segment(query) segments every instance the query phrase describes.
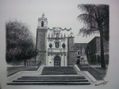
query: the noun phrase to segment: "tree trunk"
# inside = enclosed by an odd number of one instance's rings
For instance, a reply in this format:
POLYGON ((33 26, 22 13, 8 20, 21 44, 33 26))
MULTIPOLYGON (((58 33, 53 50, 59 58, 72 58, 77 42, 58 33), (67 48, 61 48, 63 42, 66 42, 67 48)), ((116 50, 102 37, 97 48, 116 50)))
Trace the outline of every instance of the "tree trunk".
POLYGON ((100 44, 101 52, 100 50, 101 54, 100 52, 101 56, 101 68, 106 69, 106 65, 104 57, 104 50, 103 37, 103 30, 104 29, 100 28, 100 44))

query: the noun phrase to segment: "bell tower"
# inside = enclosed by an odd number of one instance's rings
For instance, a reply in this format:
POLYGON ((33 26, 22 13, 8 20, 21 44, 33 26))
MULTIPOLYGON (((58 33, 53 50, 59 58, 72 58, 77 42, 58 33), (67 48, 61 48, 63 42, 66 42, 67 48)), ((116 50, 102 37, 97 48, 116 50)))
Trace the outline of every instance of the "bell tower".
POLYGON ((47 18, 46 18, 44 13, 43 12, 42 17, 38 18, 38 28, 47 28, 48 23, 47 18))
POLYGON ((42 64, 46 64, 46 36, 48 28, 47 26, 48 24, 47 17, 46 19, 45 14, 41 14, 43 15, 39 18, 38 19, 38 25, 37 30, 36 34, 37 32, 36 37, 36 48, 38 51, 38 57, 37 55, 36 60, 39 64, 40 61, 42 64))

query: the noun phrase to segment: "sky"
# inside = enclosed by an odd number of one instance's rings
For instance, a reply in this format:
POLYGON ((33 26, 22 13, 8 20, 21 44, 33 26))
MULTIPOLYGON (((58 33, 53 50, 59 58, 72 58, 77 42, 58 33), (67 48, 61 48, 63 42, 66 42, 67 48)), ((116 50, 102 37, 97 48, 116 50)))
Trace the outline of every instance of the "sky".
POLYGON ((78 42, 83 43, 88 42, 95 36, 86 37, 82 37, 82 35, 80 34, 78 34, 81 27, 82 27, 82 23, 77 19, 77 16, 82 13, 80 9, 77 8, 77 5, 80 3, 79 0, 34 0, 9 0, 11 1, 6 0, 0 4, 0 12, 1 10, 2 14, 0 14, 5 21, 6 22, 10 20, 16 20, 24 23, 28 26, 30 30, 33 34, 34 37, 36 37, 36 31, 38 23, 38 18, 41 17, 42 13, 44 13, 48 20, 48 27, 53 28, 51 27, 55 27, 70 28, 71 27, 75 37, 75 42, 78 43, 78 42))

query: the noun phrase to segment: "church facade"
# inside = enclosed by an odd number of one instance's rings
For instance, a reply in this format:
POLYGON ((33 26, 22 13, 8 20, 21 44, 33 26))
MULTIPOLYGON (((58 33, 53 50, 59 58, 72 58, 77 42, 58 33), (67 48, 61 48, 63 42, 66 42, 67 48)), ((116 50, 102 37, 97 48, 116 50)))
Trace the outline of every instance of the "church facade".
POLYGON ((38 23, 36 38, 36 48, 38 51, 38 57, 37 55, 36 60, 47 66, 52 66, 56 67, 65 66, 71 66, 75 64, 76 64, 77 58, 76 56, 77 52, 78 51, 74 50, 74 37, 72 31, 71 33, 72 29, 71 28, 67 29, 68 28, 64 28, 58 27, 48 28, 48 21, 44 14, 38 19, 38 23))

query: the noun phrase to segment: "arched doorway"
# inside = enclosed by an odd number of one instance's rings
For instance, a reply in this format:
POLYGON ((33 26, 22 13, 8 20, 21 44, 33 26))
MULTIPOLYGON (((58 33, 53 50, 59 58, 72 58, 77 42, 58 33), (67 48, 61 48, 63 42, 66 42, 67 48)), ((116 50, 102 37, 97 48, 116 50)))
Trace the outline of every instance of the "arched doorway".
POLYGON ((80 56, 77 56, 77 59, 76 64, 79 65, 80 65, 80 56))
POLYGON ((41 22, 41 27, 44 27, 44 21, 41 22))
POLYGON ((61 57, 57 55, 57 56, 54 57, 54 67, 60 67, 61 65, 61 57))

